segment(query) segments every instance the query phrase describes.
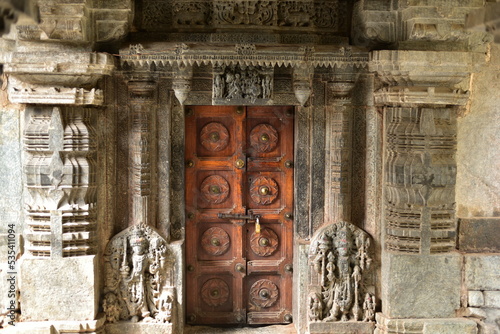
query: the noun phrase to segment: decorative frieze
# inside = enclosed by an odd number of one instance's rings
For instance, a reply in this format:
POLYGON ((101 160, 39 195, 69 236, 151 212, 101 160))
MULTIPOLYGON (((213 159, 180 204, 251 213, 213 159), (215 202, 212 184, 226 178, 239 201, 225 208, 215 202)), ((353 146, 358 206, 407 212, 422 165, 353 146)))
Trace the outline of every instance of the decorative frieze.
POLYGON ((224 66, 214 68, 213 91, 212 99, 214 104, 267 104, 270 100, 272 96, 273 82, 273 67, 250 66, 238 65, 224 66))
POLYGON ((139 224, 126 229, 111 239, 106 248, 104 257, 105 261, 105 282, 103 306, 107 321, 112 323, 121 320, 130 320, 134 322, 142 321, 147 322, 162 323, 172 326, 177 301, 174 283, 174 263, 172 251, 164 238, 149 226, 139 224))
MULTIPOLYGON (((374 322, 375 298, 373 294, 373 282, 370 273, 373 266, 373 252, 370 246, 371 240, 367 233, 347 222, 342 221, 324 227, 317 231, 311 243, 309 255, 310 272, 308 306, 309 310, 308 315, 310 325, 319 322, 323 323, 334 322, 361 321, 374 322)), ((319 329, 321 325, 314 328, 319 329)))
POLYGON ((286 48, 260 47, 245 47, 245 53, 241 44, 248 44, 244 38, 242 42, 237 43, 235 47, 231 48, 206 45, 191 45, 172 43, 158 43, 152 48, 146 47, 139 53, 132 49, 128 48, 120 50, 120 58, 123 65, 128 66, 140 67, 146 64, 154 64, 158 67, 168 64, 176 64, 193 65, 210 64, 214 66, 231 66, 237 64, 248 66, 272 67, 277 66, 290 66, 299 67, 306 62, 309 67, 335 67, 344 68, 348 67, 357 68, 366 68, 368 64, 368 53, 352 49, 348 53, 344 47, 324 47, 320 48, 291 46, 286 48))
POLYGON ((264 1, 258 0, 244 1, 230 0, 232 1, 178 0, 168 3, 155 0, 145 1, 142 24, 147 29, 156 30, 160 27, 164 29, 171 27, 196 29, 207 28, 234 28, 243 26, 266 27, 272 27, 276 29, 293 29, 297 30, 313 28, 322 31, 346 33, 348 28, 349 5, 344 1, 318 1, 278 0, 264 1), (151 23, 156 21, 157 27, 151 23))
POLYGON ((456 163, 455 159, 456 145, 456 116, 452 109, 408 108, 387 108, 386 112, 385 201, 385 250, 403 253, 430 254, 454 251, 457 225, 455 215, 455 195, 456 163))

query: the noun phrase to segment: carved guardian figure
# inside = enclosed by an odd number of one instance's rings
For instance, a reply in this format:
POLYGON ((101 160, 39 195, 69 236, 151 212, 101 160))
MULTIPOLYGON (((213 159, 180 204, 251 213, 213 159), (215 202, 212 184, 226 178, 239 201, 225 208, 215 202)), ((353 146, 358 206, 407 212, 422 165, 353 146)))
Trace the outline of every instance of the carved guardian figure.
POLYGON ((172 265, 167 259, 169 254, 166 241, 155 231, 150 227, 143 225, 136 225, 120 233, 111 240, 107 247, 105 257, 105 295, 103 306, 108 322, 130 319, 133 323, 139 321, 169 323, 172 317, 172 309, 175 299, 174 290, 171 286, 172 265))
POLYGON ((339 321, 373 321, 375 302, 374 296, 368 292, 371 287, 367 273, 371 270, 372 257, 370 249, 370 238, 364 231, 347 222, 340 222, 328 226, 320 230, 312 243, 309 259, 312 275, 310 282, 309 320, 326 322, 339 321))

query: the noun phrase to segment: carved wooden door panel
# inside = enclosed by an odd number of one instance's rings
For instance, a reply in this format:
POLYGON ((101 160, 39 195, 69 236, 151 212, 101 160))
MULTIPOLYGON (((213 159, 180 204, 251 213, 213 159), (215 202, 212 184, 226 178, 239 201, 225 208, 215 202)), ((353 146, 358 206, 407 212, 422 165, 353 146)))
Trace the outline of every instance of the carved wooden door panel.
POLYGON ((193 324, 261 324, 286 323, 291 321, 292 290, 293 184, 293 107, 244 107, 222 106, 197 106, 188 108, 186 119, 186 266, 187 322, 193 324))

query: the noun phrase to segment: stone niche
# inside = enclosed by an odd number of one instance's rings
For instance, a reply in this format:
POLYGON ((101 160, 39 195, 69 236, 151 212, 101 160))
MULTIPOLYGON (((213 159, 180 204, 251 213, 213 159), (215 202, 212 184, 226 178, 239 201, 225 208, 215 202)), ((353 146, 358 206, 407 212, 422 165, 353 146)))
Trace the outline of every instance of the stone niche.
POLYGON ((107 330, 114 334, 132 330, 135 323, 141 323, 141 328, 148 328, 151 332, 176 333, 175 329, 176 292, 174 285, 174 270, 173 251, 164 238, 152 228, 141 223, 128 228, 113 237, 106 247, 104 272, 105 276, 105 283, 103 303, 103 309, 106 315, 106 320, 112 324, 107 326, 107 330))
POLYGON ((373 270, 373 252, 371 248, 372 241, 368 234, 351 223, 342 221, 337 223, 330 224, 318 230, 311 243, 309 254, 309 271, 308 323, 309 333, 372 333, 374 329, 375 310, 376 304, 373 270))

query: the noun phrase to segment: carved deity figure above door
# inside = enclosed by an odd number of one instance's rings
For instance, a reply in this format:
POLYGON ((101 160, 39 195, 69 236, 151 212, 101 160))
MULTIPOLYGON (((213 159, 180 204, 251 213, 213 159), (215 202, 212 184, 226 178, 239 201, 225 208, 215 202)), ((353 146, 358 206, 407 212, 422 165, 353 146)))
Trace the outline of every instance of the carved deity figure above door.
POLYGON ((186 123, 186 264, 187 322, 191 324, 258 324, 287 323, 292 321, 292 295, 293 181, 293 107, 272 107, 199 106, 187 108, 186 123))

